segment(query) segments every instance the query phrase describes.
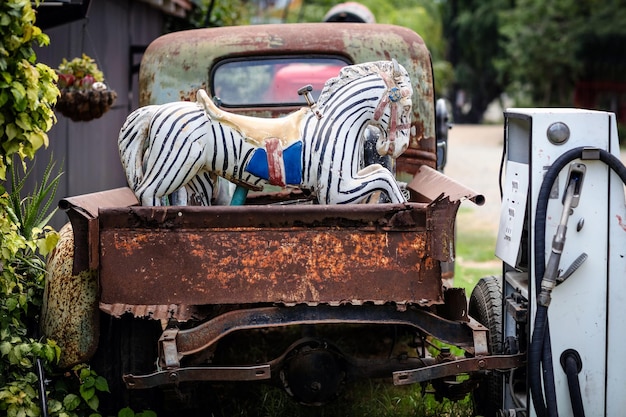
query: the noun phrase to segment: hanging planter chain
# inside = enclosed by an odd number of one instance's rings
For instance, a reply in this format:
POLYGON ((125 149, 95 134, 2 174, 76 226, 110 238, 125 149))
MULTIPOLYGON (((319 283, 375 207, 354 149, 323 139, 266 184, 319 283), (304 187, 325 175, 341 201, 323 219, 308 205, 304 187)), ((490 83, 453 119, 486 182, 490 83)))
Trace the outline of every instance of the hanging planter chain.
MULTIPOLYGON (((97 65, 95 60, 83 53, 81 58, 75 58, 70 61, 64 59, 57 70, 59 77, 58 85, 61 93, 59 97, 55 108, 65 116, 74 121, 89 121, 100 117, 110 109, 117 97, 116 92, 109 89, 104 82, 104 75, 97 65)), ((86 21, 83 27, 83 39, 87 32, 86 21)))

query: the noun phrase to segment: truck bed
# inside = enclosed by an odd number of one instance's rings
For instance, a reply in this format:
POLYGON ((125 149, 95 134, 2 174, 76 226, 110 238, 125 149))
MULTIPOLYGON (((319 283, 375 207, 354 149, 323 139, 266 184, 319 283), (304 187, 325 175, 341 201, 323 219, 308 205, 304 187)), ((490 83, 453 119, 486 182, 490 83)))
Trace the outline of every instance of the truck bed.
POLYGON ((442 185, 422 175, 422 183, 447 189, 440 197, 429 196, 427 203, 346 205, 282 204, 201 207, 193 206, 141 207, 128 187, 64 199, 60 205, 69 215, 75 234, 74 273, 87 269, 97 270, 100 290, 99 301, 100 309, 116 317, 128 311, 135 315, 184 320, 192 313, 189 306, 268 303, 290 306, 299 304, 360 305, 364 303, 431 306, 444 303, 441 264, 454 259, 454 223, 460 200, 458 190, 467 191, 437 173, 436 177, 449 181, 442 185))

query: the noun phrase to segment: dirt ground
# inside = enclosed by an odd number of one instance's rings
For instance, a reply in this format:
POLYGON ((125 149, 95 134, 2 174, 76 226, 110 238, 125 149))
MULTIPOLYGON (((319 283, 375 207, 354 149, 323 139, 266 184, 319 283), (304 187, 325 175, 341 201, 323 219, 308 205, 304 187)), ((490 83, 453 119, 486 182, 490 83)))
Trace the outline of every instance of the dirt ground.
POLYGON ((467 187, 485 196, 485 205, 479 206, 469 201, 462 202, 461 208, 471 213, 462 217, 468 219, 473 223, 472 227, 480 228, 491 232, 495 235, 498 229, 501 203, 499 185, 499 172, 502 155, 503 137, 503 125, 454 125, 449 132, 447 164, 443 171, 446 175, 467 187))

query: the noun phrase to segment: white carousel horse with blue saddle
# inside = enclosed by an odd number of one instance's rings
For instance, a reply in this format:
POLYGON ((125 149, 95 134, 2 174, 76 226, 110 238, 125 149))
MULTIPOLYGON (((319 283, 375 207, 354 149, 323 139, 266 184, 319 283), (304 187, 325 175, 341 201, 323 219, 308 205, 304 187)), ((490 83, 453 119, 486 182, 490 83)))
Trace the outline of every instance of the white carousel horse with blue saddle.
POLYGON ((338 76, 326 82, 318 101, 316 112, 305 107, 285 117, 276 119, 249 117, 226 112, 218 108, 202 89, 197 92, 197 102, 179 102, 141 107, 130 114, 121 130, 118 142, 121 159, 129 183, 142 205, 161 205, 163 197, 185 189, 188 195, 200 196, 201 204, 209 205, 217 193, 217 176, 250 189, 261 190, 265 184, 300 187, 315 194, 320 204, 355 203, 367 200, 373 193, 383 192, 392 203, 405 202, 404 196, 391 172, 378 164, 361 167, 362 136, 369 125, 379 127, 382 133, 376 145, 378 153, 396 158, 406 150, 409 143, 412 87, 406 70, 394 60, 368 63, 344 67, 338 76))

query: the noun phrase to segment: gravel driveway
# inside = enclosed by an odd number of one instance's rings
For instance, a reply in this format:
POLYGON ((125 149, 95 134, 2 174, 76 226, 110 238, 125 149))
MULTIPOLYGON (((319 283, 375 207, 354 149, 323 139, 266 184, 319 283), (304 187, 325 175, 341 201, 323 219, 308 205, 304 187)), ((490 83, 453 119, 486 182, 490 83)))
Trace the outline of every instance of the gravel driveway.
POLYGON ((488 230, 492 230, 493 234, 497 234, 500 212, 499 169, 502 155, 503 137, 503 125, 454 125, 449 132, 448 149, 448 158, 444 173, 451 178, 471 189, 485 196, 485 204, 481 207, 469 201, 463 202, 461 207, 471 211, 471 216, 463 216, 471 219, 475 226, 488 230))
MULTIPOLYGON (((500 208, 499 173, 504 137, 504 125, 454 125, 449 132, 448 151, 448 161, 443 173, 462 184, 484 195, 486 200, 484 206, 478 206, 468 201, 463 202, 461 207, 470 209, 472 216, 463 216, 473 222, 474 227, 492 231, 496 236, 499 225, 500 208)), ((626 151, 622 148, 621 160, 626 162, 626 151)))

